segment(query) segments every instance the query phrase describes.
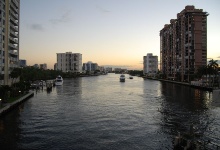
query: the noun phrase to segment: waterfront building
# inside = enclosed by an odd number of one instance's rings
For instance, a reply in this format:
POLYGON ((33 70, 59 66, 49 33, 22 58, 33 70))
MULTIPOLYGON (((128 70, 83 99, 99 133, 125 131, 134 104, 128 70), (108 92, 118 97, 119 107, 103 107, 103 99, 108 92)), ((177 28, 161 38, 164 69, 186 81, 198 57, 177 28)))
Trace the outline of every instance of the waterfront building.
POLYGON ((78 53, 67 52, 65 53, 57 53, 57 61, 56 70, 59 70, 63 72, 64 72, 81 73, 82 71, 82 54, 78 53))
POLYGON ((20 67, 26 67, 27 66, 26 61, 27 60, 22 60, 20 59, 19 61, 20 67))
POLYGON ((47 70, 47 64, 46 63, 38 65, 40 66, 40 69, 47 70))
POLYGON ((207 19, 208 13, 203 11, 202 9, 197 9, 193 6, 186 6, 181 12, 177 14, 177 19, 171 19, 169 24, 164 25, 164 28, 160 32, 160 64, 161 62, 160 68, 161 72, 165 75, 167 79, 178 79, 182 81, 186 80, 190 82, 190 76, 196 73, 198 68, 207 64, 207 19))
POLYGON ((91 62, 93 61, 88 61, 87 63, 83 63, 83 71, 93 73, 94 71, 99 69, 98 66, 98 64, 96 63, 91 62))
POLYGON ((1 80, 0 84, 9 85, 11 85, 11 81, 10 74, 13 70, 15 68, 19 67, 19 18, 20 4, 20 0, 1 0, 0 3, 0 73, 1 77, 0 80, 1 80))
POLYGON ((112 67, 109 67, 105 68, 106 72, 112 72, 113 71, 112 67))
POLYGON ((143 57, 143 74, 149 76, 155 76, 158 71, 158 56, 153 56, 153 55, 152 53, 148 53, 147 55, 143 57))
POLYGON ((119 68, 114 68, 114 72, 117 73, 127 73, 127 69, 119 68))

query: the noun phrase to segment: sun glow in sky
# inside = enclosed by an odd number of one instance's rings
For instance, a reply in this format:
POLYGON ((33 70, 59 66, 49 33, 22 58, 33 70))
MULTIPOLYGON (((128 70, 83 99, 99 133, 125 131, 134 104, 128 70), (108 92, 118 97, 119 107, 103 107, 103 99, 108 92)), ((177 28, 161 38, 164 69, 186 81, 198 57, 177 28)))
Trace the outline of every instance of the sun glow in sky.
POLYGON ((21 0, 20 5, 20 59, 27 59, 27 65, 41 64, 46 63, 49 69, 53 69, 53 67, 56 62, 56 53, 64 53, 66 52, 81 53, 83 62, 91 61, 96 63, 100 66, 111 66, 132 69, 143 69, 143 57, 148 53, 152 53, 160 58, 160 38, 159 33, 165 24, 169 24, 171 19, 177 19, 176 15, 185 8, 186 5, 193 5, 198 9, 202 9, 210 14, 207 19, 208 49, 208 57, 216 60, 220 60, 220 47, 219 49, 220 35, 220 0, 132 0, 21 0))

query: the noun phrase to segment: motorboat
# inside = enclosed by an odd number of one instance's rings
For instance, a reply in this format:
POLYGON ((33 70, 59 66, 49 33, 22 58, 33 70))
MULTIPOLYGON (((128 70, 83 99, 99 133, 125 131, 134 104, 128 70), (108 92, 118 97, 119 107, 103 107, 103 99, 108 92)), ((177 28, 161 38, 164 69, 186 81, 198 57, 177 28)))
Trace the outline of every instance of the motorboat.
POLYGON ((56 77, 58 78, 55 79, 55 85, 62 85, 63 83, 63 79, 60 75, 56 77))
POLYGON ((125 75, 123 74, 121 75, 120 76, 120 82, 125 82, 125 75))

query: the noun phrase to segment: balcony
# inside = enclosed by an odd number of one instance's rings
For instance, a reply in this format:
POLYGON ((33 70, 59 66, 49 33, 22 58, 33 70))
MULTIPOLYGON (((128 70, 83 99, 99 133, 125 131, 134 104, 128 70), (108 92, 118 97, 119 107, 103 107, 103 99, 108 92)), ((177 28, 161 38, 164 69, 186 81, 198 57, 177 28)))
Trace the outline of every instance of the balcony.
POLYGON ((11 43, 14 44, 18 44, 18 40, 14 38, 11 37, 9 38, 11 43))
POLYGON ((17 50, 18 48, 18 46, 16 46, 13 44, 9 44, 9 48, 13 50, 17 50))
POLYGON ((11 30, 10 31, 10 36, 14 38, 18 38, 18 33, 11 30))

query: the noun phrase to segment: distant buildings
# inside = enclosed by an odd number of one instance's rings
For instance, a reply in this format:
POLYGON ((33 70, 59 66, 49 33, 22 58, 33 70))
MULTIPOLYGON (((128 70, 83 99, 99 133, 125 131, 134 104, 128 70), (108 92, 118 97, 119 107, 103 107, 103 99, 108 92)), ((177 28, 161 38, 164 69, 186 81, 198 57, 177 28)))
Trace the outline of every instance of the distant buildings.
POLYGON ((127 69, 118 68, 114 68, 114 72, 117 73, 127 73, 127 69))
POLYGON ((166 75, 166 78, 170 79, 174 79, 178 78, 182 81, 186 80, 190 82, 190 76, 196 72, 198 68, 207 64, 207 19, 208 13, 203 11, 202 9, 197 9, 193 6, 186 6, 184 10, 177 14, 177 19, 171 19, 170 24, 166 24, 160 32, 160 64, 161 62, 160 68, 161 72, 166 75))
POLYGON ((113 71, 112 67, 109 67, 105 68, 106 72, 112 72, 113 71))
POLYGON ((158 56, 153 56, 153 55, 152 53, 148 53, 147 55, 143 57, 143 67, 144 65, 143 70, 143 74, 146 75, 151 76, 155 76, 158 71, 158 56))
POLYGON ((27 60, 22 60, 20 59, 19 61, 20 67, 26 67, 27 66, 26 61, 27 60))
POLYGON ((44 64, 40 64, 40 69, 45 70, 47 70, 47 64, 45 62, 44 64))
POLYGON ((99 69, 98 66, 98 64, 96 63, 91 62, 93 61, 88 61, 87 63, 83 63, 83 71, 88 72, 94 72, 94 71, 99 69))
POLYGON ((39 70, 39 64, 34 64, 33 66, 34 68, 38 68, 39 70))
POLYGON ((0 3, 0 76, 1 76, 0 80, 0 84, 9 85, 11 84, 10 73, 12 72, 14 68, 19 67, 19 20, 20 4, 20 0, 1 0, 0 3))
POLYGON ((81 73, 82 71, 82 54, 78 53, 67 52, 65 53, 57 53, 57 64, 54 66, 56 67, 55 70, 59 70, 63 72, 64 72, 81 73))

